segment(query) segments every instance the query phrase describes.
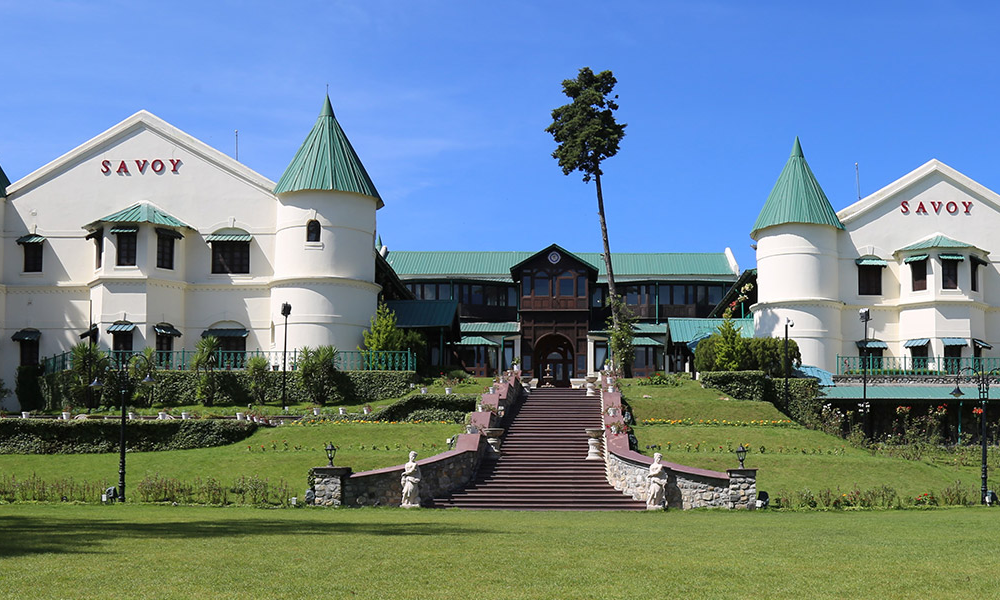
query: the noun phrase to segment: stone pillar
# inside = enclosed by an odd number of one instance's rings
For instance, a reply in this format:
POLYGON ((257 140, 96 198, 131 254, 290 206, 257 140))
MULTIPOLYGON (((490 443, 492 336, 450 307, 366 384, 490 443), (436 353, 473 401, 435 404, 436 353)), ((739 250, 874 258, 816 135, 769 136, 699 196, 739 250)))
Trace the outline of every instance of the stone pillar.
POLYGON ((325 466, 323 467, 315 467, 310 470, 309 480, 310 486, 306 493, 306 501, 307 505, 324 506, 342 506, 344 497, 344 481, 351 476, 352 471, 351 467, 325 466))
POLYGON ((729 476, 729 508, 734 509, 744 509, 753 510, 756 506, 756 477, 757 469, 730 469, 726 471, 729 476))

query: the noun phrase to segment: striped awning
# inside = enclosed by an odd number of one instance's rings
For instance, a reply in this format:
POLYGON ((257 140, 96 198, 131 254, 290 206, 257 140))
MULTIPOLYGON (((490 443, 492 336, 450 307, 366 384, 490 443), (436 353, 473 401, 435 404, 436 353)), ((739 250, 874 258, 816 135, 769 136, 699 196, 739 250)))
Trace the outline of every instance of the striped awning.
POLYGON ((887 261, 883 259, 876 257, 862 257, 855 260, 856 265, 861 266, 874 266, 887 267, 887 261))
POLYGON ((918 347, 927 345, 931 342, 929 338, 918 338, 909 340, 904 343, 904 348, 918 347))
POLYGON ((182 239, 183 235, 179 232, 175 230, 166 228, 157 227, 155 230, 158 235, 163 236, 169 238, 178 239, 182 239))
POLYGON ((994 347, 985 341, 979 339, 973 338, 972 341, 975 346, 986 349, 991 349, 994 347))
POLYGON ((874 339, 865 340, 857 341, 856 344, 859 349, 888 349, 886 342, 879 340, 874 339))
POLYGON ((942 253, 938 255, 939 259, 944 260, 964 261, 965 258, 964 255, 951 253, 942 253))
POLYGON ((248 336, 248 330, 241 328, 218 328, 214 329, 208 329, 203 332, 201 337, 206 338, 206 337, 227 338, 241 337, 244 338, 248 336))
POLYGON ((117 321, 108 328, 107 333, 121 333, 130 332, 134 330, 136 324, 126 321, 117 321))
POLYGON ((206 241, 210 243, 215 242, 250 242, 252 239, 252 235, 248 233, 243 234, 211 234, 206 237, 206 241))
POLYGON ((153 326, 155 334, 170 336, 175 337, 179 337, 182 335, 181 332, 168 323, 160 323, 153 326))
POLYGON ((16 244, 20 245, 41 243, 45 241, 46 238, 43 236, 35 234, 27 234, 16 239, 16 244))
POLYGON ((463 346, 484 346, 499 347, 498 343, 481 336, 463 336, 459 342, 456 342, 456 345, 463 346))
POLYGON ((114 234, 134 233, 138 232, 138 226, 134 225, 117 225, 109 228, 109 233, 114 234))
POLYGON ((910 263, 925 260, 928 258, 928 254, 919 254, 921 255, 916 255, 908 257, 904 259, 904 263, 910 263))
POLYGON ((968 345, 968 341, 964 338, 947 337, 942 339, 944 346, 964 346, 968 345))
POLYGON ((646 336, 637 336, 633 338, 632 343, 633 346, 662 346, 665 344, 663 342, 655 340, 656 339, 646 336))
POLYGON ((13 334, 11 339, 15 342, 34 341, 39 340, 41 333, 38 329, 30 328, 26 328, 18 331, 13 334))

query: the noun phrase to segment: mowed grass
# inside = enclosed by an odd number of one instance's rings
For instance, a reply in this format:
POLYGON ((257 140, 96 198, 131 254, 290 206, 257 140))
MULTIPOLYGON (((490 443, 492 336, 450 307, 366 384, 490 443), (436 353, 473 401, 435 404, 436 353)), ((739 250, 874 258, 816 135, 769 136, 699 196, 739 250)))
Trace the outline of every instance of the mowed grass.
MULTIPOLYGON (((132 485, 148 474, 188 481, 212 477, 226 484, 242 476, 256 476, 276 482, 283 479, 294 489, 305 488, 308 471, 311 467, 326 465, 328 461, 324 447, 328 441, 339 447, 334 464, 352 467, 356 472, 406 463, 409 449, 415 449, 423 459, 444 450, 447 438, 464 430, 462 425, 434 423, 326 423, 306 426, 292 425, 260 429, 244 442, 221 447, 176 451, 127 453, 127 476, 132 485)), ((104 482, 109 485, 118 480, 118 453, 101 454, 51 455, 0 455, 0 474, 25 478, 34 474, 46 480, 72 477, 76 481, 104 482)))
POLYGON ((325 509, 273 510, 135 505, 97 506, 27 504, 0 506, 0 558, 3 562, 0 584, 4 597, 57 598, 106 597, 173 599, 208 598, 226 599, 271 598, 447 599, 484 598, 528 599, 619 598, 992 598, 1000 585, 995 527, 998 512, 986 508, 822 513, 695 511, 588 513, 459 511, 384 509, 329 510, 325 509))
POLYGON ((741 421, 789 419, 769 403, 734 400, 716 390, 703 388, 697 382, 689 381, 678 387, 642 386, 626 381, 624 395, 633 408, 638 424, 634 427, 640 452, 650 456, 655 452, 662 452, 665 461, 720 471, 739 466, 732 450, 742 443, 750 449, 746 462, 747 467, 758 469, 757 489, 771 492, 792 492, 808 489, 814 492, 825 489, 845 493, 855 488, 864 490, 886 485, 895 489, 900 495, 913 497, 929 491, 939 496, 941 491, 959 481, 975 501, 979 497, 980 471, 978 459, 967 461, 965 466, 942 450, 931 451, 922 461, 871 455, 869 451, 851 446, 846 440, 794 424, 790 426, 660 425, 642 425, 641 420, 646 418, 741 421), (646 447, 658 444, 659 449, 646 447))

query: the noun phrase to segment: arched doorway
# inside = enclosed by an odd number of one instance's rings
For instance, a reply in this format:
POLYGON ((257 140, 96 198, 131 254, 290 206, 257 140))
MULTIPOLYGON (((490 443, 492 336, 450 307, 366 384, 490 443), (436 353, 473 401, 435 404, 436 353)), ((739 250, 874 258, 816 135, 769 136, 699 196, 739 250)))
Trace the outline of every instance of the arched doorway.
POLYGON ((538 339, 534 346, 533 358, 534 376, 540 385, 551 384, 557 387, 570 387, 570 378, 574 376, 574 354, 572 342, 564 336, 557 334, 548 334, 538 339))

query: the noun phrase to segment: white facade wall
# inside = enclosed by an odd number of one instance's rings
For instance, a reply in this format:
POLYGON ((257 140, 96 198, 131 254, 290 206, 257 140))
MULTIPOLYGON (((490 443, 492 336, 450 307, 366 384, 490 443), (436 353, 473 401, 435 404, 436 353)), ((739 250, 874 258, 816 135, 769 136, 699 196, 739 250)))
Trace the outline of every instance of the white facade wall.
MULTIPOLYGON (((21 352, 10 336, 24 328, 40 329, 40 354, 42 358, 70 350, 92 319, 100 328, 100 346, 109 347, 112 339, 106 328, 119 319, 134 322, 133 345, 136 349, 155 344, 154 324, 168 322, 184 334, 174 341, 174 350, 192 350, 205 329, 221 327, 247 328, 246 349, 281 349, 281 303, 293 304, 288 348, 332 344, 343 349, 355 349, 375 310, 379 287, 374 282, 375 198, 337 192, 301 192, 275 197, 273 182, 148 113, 141 112, 10 186, 0 208, 3 228, 0 251, 0 376, 11 389, 21 352), (153 223, 138 223, 136 266, 116 266, 117 238, 105 224, 102 264, 97 267, 94 241, 85 239, 88 225, 140 202, 149 204, 190 226, 176 229, 185 237, 174 242, 174 269, 156 267, 157 237, 153 223), (247 233, 252 236, 248 274, 212 274, 212 248, 205 237, 214 233, 247 233), (29 232, 44 236, 42 273, 23 273, 23 249, 14 241, 29 232), (305 222, 314 217, 324 225, 320 244, 305 245, 305 222)), ((14 410, 17 400, 8 397, 3 406, 14 410)))

